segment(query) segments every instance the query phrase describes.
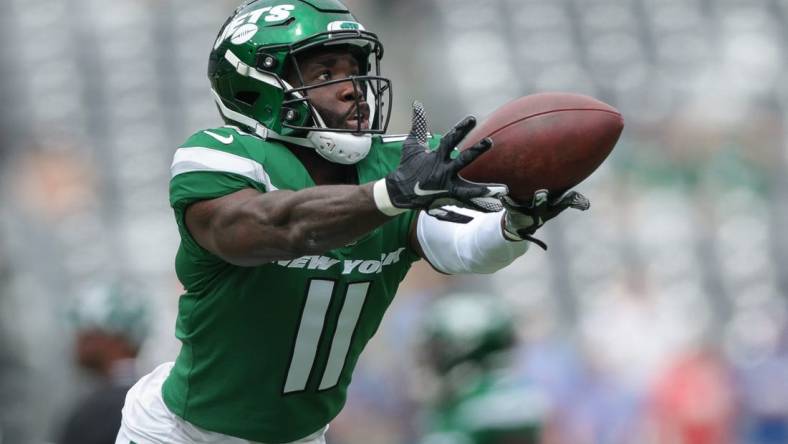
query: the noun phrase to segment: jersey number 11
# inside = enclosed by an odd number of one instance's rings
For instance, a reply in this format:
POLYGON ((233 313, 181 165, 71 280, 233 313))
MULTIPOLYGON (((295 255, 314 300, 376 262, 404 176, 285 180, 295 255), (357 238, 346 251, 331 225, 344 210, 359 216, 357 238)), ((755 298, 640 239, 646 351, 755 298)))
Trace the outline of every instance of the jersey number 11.
MULTIPOLYGON (((335 284, 335 281, 314 279, 309 282, 306 299, 301 318, 283 391, 284 394, 305 390, 317 355, 318 345, 323 334, 328 309, 335 284)), ((357 323, 369 289, 370 282, 357 282, 348 285, 331 344, 327 361, 318 390, 330 389, 336 385, 343 369, 357 323)))

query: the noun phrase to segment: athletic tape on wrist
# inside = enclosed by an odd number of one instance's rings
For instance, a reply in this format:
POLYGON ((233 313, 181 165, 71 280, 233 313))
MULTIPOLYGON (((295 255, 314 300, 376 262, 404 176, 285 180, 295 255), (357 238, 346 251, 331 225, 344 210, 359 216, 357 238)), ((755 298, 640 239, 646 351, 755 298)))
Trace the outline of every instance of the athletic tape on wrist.
POLYGON ((384 215, 391 216, 396 216, 409 210, 396 207, 392 203, 386 186, 385 179, 381 179, 373 184, 373 195, 374 201, 377 207, 384 215))
POLYGON ((516 229, 512 228, 514 224, 511 218, 511 214, 509 210, 505 210, 504 220, 503 227, 503 235, 507 240, 514 241, 522 241, 524 240, 519 234, 516 229))

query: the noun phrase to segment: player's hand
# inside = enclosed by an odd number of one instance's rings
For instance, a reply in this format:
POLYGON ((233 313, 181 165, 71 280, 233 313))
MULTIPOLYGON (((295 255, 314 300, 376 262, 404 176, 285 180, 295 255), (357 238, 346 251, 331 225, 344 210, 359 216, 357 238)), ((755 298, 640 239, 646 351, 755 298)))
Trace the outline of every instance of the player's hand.
POLYGON ((545 250, 547 249, 546 243, 532 236, 544 223, 553 218, 568 208, 572 208, 584 211, 590 208, 590 200, 577 191, 571 191, 551 200, 547 190, 542 189, 535 192, 531 202, 523 205, 512 201, 509 197, 504 198, 504 204, 506 211, 504 218, 504 232, 509 239, 516 240, 527 240, 535 243, 545 250))
POLYGON ((473 218, 442 208, 447 205, 454 205, 484 212, 495 212, 503 209, 500 199, 508 193, 507 186, 500 184, 481 184, 468 181, 458 176, 458 172, 491 147, 493 142, 488 138, 463 151, 455 158, 451 159, 452 152, 475 126, 476 120, 471 116, 465 118, 443 137, 438 148, 432 152, 426 145, 428 129, 426 114, 421 103, 414 101, 412 126, 409 136, 404 142, 400 163, 397 169, 388 175, 385 179, 386 190, 393 206, 402 209, 426 209, 427 213, 439 219, 460 223, 468 223, 473 218))

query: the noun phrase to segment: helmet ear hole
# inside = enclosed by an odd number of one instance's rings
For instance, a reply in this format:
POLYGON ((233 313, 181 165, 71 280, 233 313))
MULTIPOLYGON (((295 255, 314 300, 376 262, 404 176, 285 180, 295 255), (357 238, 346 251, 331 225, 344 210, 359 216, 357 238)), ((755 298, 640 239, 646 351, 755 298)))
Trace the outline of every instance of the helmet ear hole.
POLYGON ((240 91, 235 94, 235 99, 240 102, 244 104, 249 106, 253 106, 258 99, 260 95, 260 93, 256 91, 240 91))

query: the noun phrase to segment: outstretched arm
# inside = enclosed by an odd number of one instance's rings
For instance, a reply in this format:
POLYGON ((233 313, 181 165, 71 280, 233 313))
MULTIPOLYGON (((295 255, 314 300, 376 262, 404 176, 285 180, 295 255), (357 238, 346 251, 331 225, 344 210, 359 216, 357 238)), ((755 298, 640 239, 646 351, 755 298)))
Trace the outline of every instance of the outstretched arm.
MULTIPOLYGON (((448 219, 454 214, 439 209, 437 202, 446 201, 491 212, 490 200, 498 203, 507 188, 494 184, 476 184, 464 181, 456 173, 491 146, 488 140, 481 141, 454 159, 449 155, 476 123, 473 118, 466 119, 446 134, 437 151, 428 151, 423 141, 426 134, 426 118, 421 104, 414 104, 414 126, 404 146, 401 161, 397 169, 375 184, 318 186, 296 191, 275 191, 263 193, 248 188, 223 197, 194 203, 185 210, 185 221, 189 232, 202 247, 231 263, 243 266, 253 266, 279 260, 287 260, 310 254, 318 254, 349 244, 401 212, 411 209, 441 210, 435 215, 448 219)), ((468 222, 471 218, 459 218, 454 221, 468 222)))
POLYGON ((410 242, 412 248, 438 271, 449 274, 474 273, 492 273, 509 265, 518 257, 526 252, 530 241, 545 249, 547 248, 543 242, 533 237, 534 233, 547 221, 555 217, 568 208, 583 210, 589 209, 590 202, 582 194, 573 191, 549 200, 547 190, 538 190, 529 204, 521 205, 505 198, 507 210, 495 213, 474 213, 467 209, 460 210, 465 215, 474 217, 472 222, 464 225, 447 223, 421 214, 412 226, 410 242))
POLYGON ((273 191, 265 194, 252 189, 246 189, 215 199, 194 203, 186 210, 185 221, 190 232, 200 245, 228 262, 243 266, 252 266, 279 260, 287 260, 310 254, 316 254, 346 245, 387 221, 389 217, 379 211, 372 197, 372 183, 360 186, 344 185, 330 185, 313 187, 298 191, 273 191))
POLYGON ((451 210, 473 219, 468 224, 453 224, 430 217, 422 212, 412 225, 410 243, 412 248, 436 270, 446 274, 486 274, 495 272, 507 266, 528 250, 529 242, 508 240, 505 236, 502 225, 503 211, 491 213, 483 213, 461 208, 453 208, 451 210))
POLYGON ((541 241, 533 237, 534 232, 546 222, 568 208, 584 210, 589 207, 588 199, 578 192, 569 192, 558 198, 548 200, 546 191, 538 190, 532 202, 526 205, 517 205, 509 200, 506 211, 486 213, 474 212, 468 209, 454 210, 474 219, 465 225, 449 223, 428 217, 422 212, 411 228, 410 246, 437 270, 449 274, 459 274, 472 273, 481 274, 492 273, 507 266, 528 250, 529 240, 546 250, 546 245, 541 241))

